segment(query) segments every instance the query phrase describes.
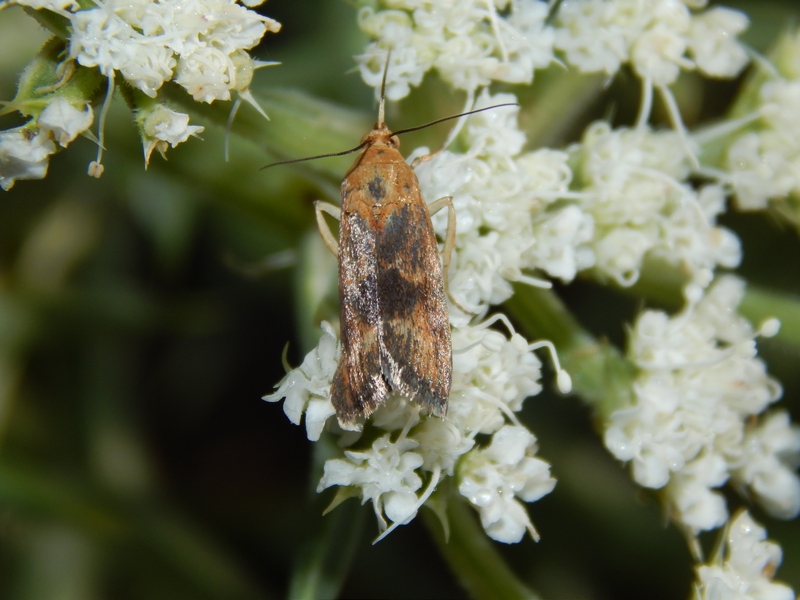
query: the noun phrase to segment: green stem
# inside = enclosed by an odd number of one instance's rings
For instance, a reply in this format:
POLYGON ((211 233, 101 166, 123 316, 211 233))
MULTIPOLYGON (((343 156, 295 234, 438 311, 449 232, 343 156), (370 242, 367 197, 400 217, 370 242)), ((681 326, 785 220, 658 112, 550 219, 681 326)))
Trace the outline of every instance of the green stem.
POLYGON ((425 509, 421 513, 429 530, 441 553, 460 583, 468 592, 472 598, 491 600, 514 600, 523 599, 534 600, 540 597, 527 587, 508 566, 496 548, 479 525, 473 511, 455 494, 450 496, 447 503, 447 517, 449 525, 449 540, 445 536, 445 532, 440 521, 433 511, 425 509))

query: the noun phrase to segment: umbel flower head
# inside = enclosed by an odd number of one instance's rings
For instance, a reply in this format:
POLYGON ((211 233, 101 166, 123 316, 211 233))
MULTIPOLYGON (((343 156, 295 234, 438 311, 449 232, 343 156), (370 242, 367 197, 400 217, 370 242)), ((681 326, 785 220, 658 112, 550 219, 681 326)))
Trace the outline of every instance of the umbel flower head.
POLYGON ((22 127, 0 133, 0 185, 8 191, 17 180, 43 178, 46 174, 50 155, 82 134, 92 137, 99 145, 98 158, 88 168, 91 175, 98 177, 102 174, 103 129, 104 119, 116 84, 122 81, 131 88, 126 98, 136 114, 147 164, 154 149, 161 153, 202 132, 204 127, 189 124, 189 116, 172 109, 160 96, 161 87, 168 81, 176 81, 195 101, 210 103, 216 100, 229 100, 233 91, 260 110, 249 90, 254 69, 265 64, 252 59, 246 52, 256 46, 266 33, 280 31, 280 24, 249 9, 254 3, 237 4, 234 0, 196 0, 188 2, 169 0, 99 1, 91 8, 82 8, 76 2, 19 0, 12 3, 58 14, 67 21, 66 34, 60 30, 24 72, 16 95, 4 112, 16 110, 31 119, 22 127), (87 133, 95 115, 92 107, 101 104, 97 138, 87 133))
POLYGON ((168 0, 126 2, 108 0, 91 9, 78 11, 70 15, 72 34, 69 41, 69 55, 84 67, 97 67, 108 78, 115 70, 131 85, 151 97, 156 97, 158 89, 167 81, 173 79, 198 101, 230 100, 230 90, 244 89, 238 79, 237 59, 258 43, 267 31, 278 32, 280 24, 230 0, 195 0, 187 2, 168 0))
POLYGON ((750 83, 734 108, 734 114, 740 118, 741 127, 725 138, 725 150, 723 179, 733 188, 737 206, 742 210, 750 211, 771 209, 775 215, 797 228, 800 223, 800 169, 800 140, 797 120, 792 117, 800 108, 800 68, 797 60, 800 35, 796 32, 786 31, 772 52, 771 68, 760 69, 751 76, 750 83))
POLYGON ((388 71, 386 93, 387 99, 396 100, 408 95, 411 86, 419 86, 426 72, 433 70, 456 89, 472 92, 495 81, 514 83, 530 83, 535 69, 547 66, 552 60, 553 30, 545 24, 548 14, 547 3, 535 1, 522 2, 505 0, 485 2, 480 0, 428 2, 403 1, 380 3, 365 1, 358 14, 359 25, 375 42, 370 43, 363 54, 356 57, 362 76, 367 84, 379 90, 385 63, 386 49, 394 49, 388 71), (379 4, 389 5, 381 11, 379 4), (501 16, 500 10, 508 13, 501 16))
MULTIPOLYGON (((780 384, 767 374, 764 363, 756 357, 755 336, 759 334, 735 311, 744 293, 744 282, 732 276, 724 276, 708 289, 703 297, 672 318, 660 311, 646 311, 640 315, 630 334, 629 357, 640 368, 634 384, 635 405, 612 412, 605 434, 606 447, 619 459, 631 462, 634 479, 645 487, 664 490, 665 499, 681 522, 695 531, 720 527, 729 515, 724 497, 714 490, 731 479, 750 490, 765 509, 780 518, 792 518, 800 512, 800 483, 792 468, 800 457, 800 429, 792 424, 783 410, 755 418, 782 395, 780 384)), ((760 334, 775 334, 773 322, 763 325, 760 334)))

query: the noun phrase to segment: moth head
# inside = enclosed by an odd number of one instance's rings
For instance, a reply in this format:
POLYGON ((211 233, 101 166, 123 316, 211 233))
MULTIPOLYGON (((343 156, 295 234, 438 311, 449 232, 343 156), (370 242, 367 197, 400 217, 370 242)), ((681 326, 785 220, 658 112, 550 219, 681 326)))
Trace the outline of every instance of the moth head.
POLYGON ((359 147, 366 146, 370 146, 376 144, 383 144, 394 149, 399 149, 400 145, 398 137, 389 130, 385 123, 378 122, 373 129, 362 137, 359 147))

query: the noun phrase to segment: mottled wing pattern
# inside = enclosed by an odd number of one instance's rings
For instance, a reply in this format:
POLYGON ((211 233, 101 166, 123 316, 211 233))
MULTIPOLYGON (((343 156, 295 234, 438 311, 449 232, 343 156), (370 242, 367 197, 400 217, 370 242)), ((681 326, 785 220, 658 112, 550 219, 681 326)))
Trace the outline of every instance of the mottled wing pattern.
MULTIPOLYGON (((357 417, 371 414, 384 399, 389 389, 382 376, 381 366, 379 312, 377 301, 377 272, 375 260, 375 241, 376 233, 364 211, 343 211, 341 216, 339 242, 339 287, 341 310, 341 357, 332 383, 331 400, 342 422, 353 422, 357 417)), ((343 206, 358 205, 359 198, 349 198, 349 194, 360 194, 359 190, 347 190, 343 185, 343 206)))
POLYGON ((421 405, 426 412, 438 416, 445 416, 452 374, 452 356, 449 320, 437 244, 428 209, 419 191, 416 176, 404 162, 376 172, 370 184, 376 190, 380 184, 385 191, 384 207, 378 218, 375 251, 377 259, 377 293, 382 334, 382 372, 390 387, 421 405))
POLYGON ((427 207, 419 191, 417 177, 395 149, 375 144, 357 160, 342 185, 342 209, 339 240, 339 272, 342 348, 341 357, 332 385, 332 401, 341 422, 352 422, 373 412, 392 389, 421 405, 425 412, 438 416, 445 416, 452 374, 452 355, 449 320, 437 244, 427 207))

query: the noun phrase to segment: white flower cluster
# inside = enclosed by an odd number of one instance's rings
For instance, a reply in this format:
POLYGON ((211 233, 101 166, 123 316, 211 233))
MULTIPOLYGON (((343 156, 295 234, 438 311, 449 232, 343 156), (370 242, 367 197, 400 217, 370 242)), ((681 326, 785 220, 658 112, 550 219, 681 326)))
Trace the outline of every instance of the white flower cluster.
POLYGON ((531 503, 552 491, 555 481, 549 476, 549 464, 533 456, 536 450, 535 437, 523 426, 505 425, 493 435, 491 444, 486 448, 468 454, 459 470, 460 481, 459 492, 479 509, 482 526, 491 538, 508 543, 518 541, 524 536, 525 526, 533 538, 538 540, 538 535, 527 517, 524 509, 517 498, 531 503))
MULTIPOLYGON (((258 44, 266 31, 279 32, 280 24, 230 0, 98 0, 95 7, 81 10, 79 4, 71 0, 14 0, 15 4, 57 13, 71 21, 68 58, 87 68, 95 67, 110 80, 105 103, 100 113, 99 151, 97 160, 90 164, 89 174, 98 177, 102 174, 103 122, 117 74, 133 87, 154 99, 165 81, 174 80, 198 101, 230 100, 232 89, 261 111, 249 91, 254 69, 263 64, 250 58, 246 51, 258 44)), ((93 112, 86 99, 82 102, 60 97, 57 90, 70 79, 74 62, 64 62, 58 68, 65 67, 63 79, 49 91, 55 97, 39 116, 23 127, 0 133, 0 186, 8 191, 18 179, 42 179, 46 174, 50 155, 56 151, 54 142, 64 147, 93 123, 93 112)), ((162 104, 138 107, 146 163, 154 150, 164 151, 203 131, 203 127, 189 125, 189 117, 162 104)), ((262 3, 257 0, 243 4, 252 6, 262 3)))
POLYGON ((106 0, 94 8, 71 13, 70 56, 86 67, 98 67, 104 75, 111 76, 115 70, 131 85, 153 98, 164 82, 173 79, 198 101, 230 100, 230 90, 241 90, 246 88, 239 79, 239 71, 252 72, 252 61, 245 51, 256 46, 267 31, 278 32, 280 24, 238 4, 233 0, 106 0))
POLYGON ((589 245, 595 257, 595 269, 601 277, 609 277, 625 287, 638 281, 644 257, 659 258, 684 269, 701 289, 708 284, 717 265, 729 268, 738 266, 741 258, 740 242, 732 232, 716 224, 716 219, 725 209, 725 193, 722 185, 710 184, 697 189, 685 182, 691 173, 690 157, 682 150, 683 140, 678 133, 669 131, 655 132, 645 126, 613 130, 607 122, 598 121, 588 127, 581 142, 569 148, 574 160, 577 187, 583 195, 579 206, 593 218, 595 230, 589 245))
MULTIPOLYGON (((766 208, 772 200, 784 200, 788 195, 800 196, 800 125, 795 117, 800 109, 800 71, 786 78, 774 75, 762 84, 759 90, 756 110, 759 117, 745 132, 735 138, 729 147, 726 158, 727 180, 734 190, 738 207, 744 210, 756 210, 766 208)), ((800 34, 791 43, 800 50, 800 34)))
POLYGON ((395 101, 407 95, 411 86, 419 85, 427 71, 435 69, 443 79, 455 88, 472 92, 494 81, 513 83, 528 83, 532 81, 534 69, 547 66, 553 59, 552 50, 554 31, 544 24, 549 13, 547 3, 537 0, 441 0, 434 3, 422 0, 381 0, 380 2, 368 1, 359 13, 359 26, 374 40, 357 59, 363 79, 378 91, 386 62, 386 50, 392 50, 385 97, 395 101))
POLYGON ((50 155, 56 152, 58 146, 65 147, 79 135, 90 127, 94 118, 92 108, 88 105, 77 108, 62 96, 52 100, 40 114, 37 120, 38 128, 22 127, 0 132, 0 187, 7 192, 17 180, 40 179, 46 176, 50 155))
MULTIPOLYGON (((501 303, 512 295, 511 281, 539 283, 525 272, 536 268, 565 281, 571 281, 578 271, 592 266, 595 258, 587 244, 594 234, 593 219, 575 204, 555 205, 557 199, 571 196, 569 188, 572 177, 567 153, 546 149, 522 153, 525 137, 517 125, 518 108, 503 107, 476 114, 467 119, 462 136, 469 150, 465 155, 444 150, 435 154, 431 160, 420 163, 416 170, 424 197, 430 199, 452 195, 457 216, 457 250, 450 278, 451 291, 461 305, 474 313, 486 312, 488 305, 501 303)), ((484 90, 478 98, 476 108, 517 101, 513 94, 490 95, 484 90)), ((437 232, 443 235, 446 230, 446 214, 437 214, 432 218, 437 232)), ((412 157, 429 153, 425 147, 412 152, 412 157)))
POLYGON ((286 376, 279 384, 275 393, 264 398, 269 401, 276 401, 285 398, 283 409, 292 424, 299 425, 304 412, 306 416, 306 427, 308 440, 318 441, 326 422, 335 412, 330 400, 330 389, 332 378, 338 363, 340 350, 336 338, 336 334, 327 322, 322 322, 323 333, 317 347, 306 356, 301 366, 288 372, 286 376))
POLYGON ((707 564, 699 566, 696 571, 695 600, 793 600, 797 597, 789 586, 773 581, 774 575, 782 560, 782 552, 779 545, 766 539, 766 530, 755 522, 746 511, 741 511, 729 523, 725 533, 725 543, 720 546, 718 554, 707 564))
POLYGON ((631 462, 634 479, 642 486, 664 490, 665 498, 678 519, 694 532, 721 526, 729 517, 724 497, 713 490, 730 479, 749 489, 762 506, 775 517, 792 518, 800 512, 800 483, 793 469, 800 457, 800 429, 790 423, 787 413, 760 414, 781 395, 780 384, 767 374, 764 363, 756 358, 755 335, 775 334, 777 324, 767 321, 760 332, 754 332, 749 323, 735 312, 744 292, 744 283, 733 275, 719 278, 700 299, 673 318, 658 310, 641 313, 630 335, 628 356, 640 370, 634 383, 635 405, 612 413, 605 434, 605 445, 618 459, 631 462))
MULTIPOLYGON (((497 331, 485 329, 491 320, 481 325, 456 327, 453 331, 453 380, 446 419, 422 416, 417 408, 395 393, 370 418, 371 425, 382 433, 366 448, 344 450, 342 457, 327 460, 318 490, 341 485, 335 504, 346 496, 359 495, 364 503, 371 501, 384 536, 398 526, 410 522, 444 476, 455 476, 459 492, 474 505, 488 534, 499 542, 512 543, 520 541, 526 531, 536 534, 521 501, 531 502, 549 493, 555 485, 547 463, 536 457, 536 438, 518 422, 514 413, 521 410, 523 399, 540 391, 540 363, 525 340, 513 331, 509 339, 497 331), (484 448, 476 446, 475 438, 478 434, 491 435, 491 442, 484 448)), ((309 440, 317 440, 326 424, 333 431, 342 434, 340 444, 357 448, 360 433, 339 430, 330 400, 330 388, 338 359, 338 348, 333 330, 324 322, 324 333, 317 348, 308 354, 300 367, 289 372, 273 394, 265 397, 269 402, 285 398, 284 411, 293 423, 298 424, 304 412, 309 440)))
POLYGON ((384 69, 386 50, 392 49, 386 95, 394 101, 408 95, 411 86, 418 86, 427 72, 434 68, 445 82, 471 94, 494 81, 514 83, 531 83, 535 69, 545 67, 555 60, 553 50, 560 50, 570 64, 585 72, 603 72, 613 76, 623 64, 629 64, 648 90, 643 102, 642 117, 647 118, 651 106, 650 91, 654 85, 663 93, 676 126, 681 127, 674 99, 667 90, 681 71, 697 69, 705 75, 723 78, 734 78, 749 61, 748 54, 736 37, 747 28, 748 19, 742 12, 720 7, 692 12, 705 6, 706 1, 656 0, 567 0, 559 4, 554 26, 547 23, 551 3, 535 0, 447 0, 434 3, 418 0, 363 0, 364 4, 359 14, 359 27, 374 40, 357 59, 364 80, 378 91, 384 69))
MULTIPOLYGON (((608 277, 627 287, 637 281, 645 258, 660 258, 687 271, 698 289, 708 285, 717 266, 736 267, 742 259, 739 238, 715 221, 725 209, 724 186, 711 183, 698 189, 686 182, 692 172, 690 158, 683 152, 681 135, 674 132, 655 132, 646 127, 613 130, 606 121, 590 124, 581 142, 564 152, 548 149, 522 153, 525 137, 516 124, 517 108, 505 107, 469 116, 461 135, 469 150, 465 155, 443 150, 416 168, 425 198, 452 196, 458 219, 455 265, 450 279, 451 289, 460 304, 476 314, 507 299, 512 294, 511 281, 535 282, 526 272, 536 270, 569 283, 579 271, 594 267, 599 277, 608 277)), ((515 101, 511 94, 489 95, 485 90, 479 97, 476 108, 515 101)), ((446 215, 432 217, 438 233, 446 233, 446 215)), ((411 157, 429 152, 425 148, 413 152, 411 157)))
POLYGON ((614 75, 622 64, 629 64, 637 75, 657 86, 668 86, 674 82, 681 70, 699 69, 703 74, 715 77, 735 77, 748 61, 748 55, 736 38, 748 26, 748 19, 743 13, 722 7, 716 7, 694 14, 689 8, 702 8, 706 1, 656 0, 567 0, 562 2, 557 15, 555 47, 563 52, 568 62, 585 72, 603 72, 614 75))

